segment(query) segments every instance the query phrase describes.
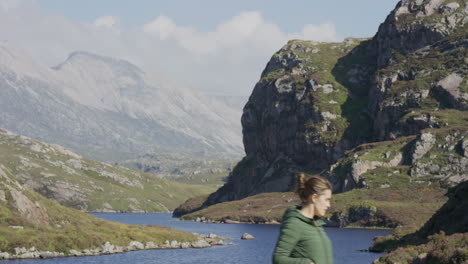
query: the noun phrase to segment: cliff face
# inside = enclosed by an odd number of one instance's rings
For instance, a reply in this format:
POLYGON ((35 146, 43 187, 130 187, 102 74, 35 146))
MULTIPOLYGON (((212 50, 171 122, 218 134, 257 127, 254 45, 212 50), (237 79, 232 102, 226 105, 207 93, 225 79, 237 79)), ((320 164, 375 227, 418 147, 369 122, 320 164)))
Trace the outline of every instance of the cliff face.
POLYGON ((433 113, 441 109, 449 109, 468 110, 468 92, 466 80, 467 69, 466 64, 466 48, 468 44, 466 37, 468 18, 468 9, 464 1, 447 1, 433 0, 431 1, 401 1, 381 26, 373 41, 373 45, 378 52, 377 61, 379 68, 375 77, 375 82, 370 91, 370 95, 373 99, 369 105, 369 111, 374 114, 374 134, 376 140, 393 139, 399 136, 413 134, 424 128, 438 127, 445 126, 437 121, 433 113), (419 113, 408 118, 401 118, 411 109, 419 113))
MULTIPOLYGON (((236 167, 231 174, 227 184, 209 197, 205 206, 225 201, 239 199, 262 192, 289 191, 294 185, 292 174, 299 171, 325 175, 330 174, 336 190, 345 191, 358 187, 368 187, 364 179, 354 176, 353 167, 336 165, 327 173, 328 168, 342 158, 349 158, 345 152, 363 143, 397 139, 404 136, 419 135, 423 129, 454 129, 458 131, 453 148, 446 150, 453 156, 451 170, 455 173, 443 176, 445 183, 454 184, 465 178, 467 173, 466 161, 457 144, 463 144, 468 123, 466 117, 468 91, 466 79, 467 15, 468 10, 465 1, 417 0, 399 2, 371 40, 347 39, 341 43, 318 43, 307 41, 292 40, 274 55, 267 65, 244 108, 242 119, 244 147, 247 155, 236 167), (334 177, 337 166, 344 176, 334 177)), ((411 167, 410 177, 414 175, 433 177, 438 169, 415 163, 417 159, 405 159, 411 154, 409 141, 401 146, 407 146, 396 155, 387 155, 388 159, 374 161, 367 170, 404 165, 411 167)), ((428 149, 424 154, 420 153, 414 155, 433 159, 428 149)))

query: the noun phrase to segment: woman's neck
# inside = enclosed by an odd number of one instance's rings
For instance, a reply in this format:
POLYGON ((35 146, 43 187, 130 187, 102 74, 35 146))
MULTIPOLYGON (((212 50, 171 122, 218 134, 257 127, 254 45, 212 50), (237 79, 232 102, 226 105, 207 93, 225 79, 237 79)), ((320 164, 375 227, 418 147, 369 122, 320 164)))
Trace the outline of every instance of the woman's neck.
POLYGON ((300 210, 303 215, 309 218, 313 219, 315 215, 314 214, 314 209, 313 204, 302 204, 302 208, 300 210))

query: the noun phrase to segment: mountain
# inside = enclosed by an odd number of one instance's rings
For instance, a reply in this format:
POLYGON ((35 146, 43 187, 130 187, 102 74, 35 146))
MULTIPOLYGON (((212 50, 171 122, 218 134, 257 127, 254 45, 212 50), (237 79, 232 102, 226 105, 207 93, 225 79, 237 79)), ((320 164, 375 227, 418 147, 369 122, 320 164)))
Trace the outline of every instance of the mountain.
POLYGON ((0 165, 3 170, 15 175, 15 179, 23 186, 63 205, 77 209, 95 212, 165 212, 173 210, 176 206, 188 198, 209 193, 215 189, 214 187, 199 185, 191 185, 164 180, 153 175, 87 159, 58 145, 44 143, 23 136, 19 136, 7 130, 0 129, 0 165))
POLYGON ((326 176, 334 183, 334 192, 344 192, 359 188, 395 189, 405 183, 449 187, 468 179, 467 136, 468 130, 467 45, 468 8, 465 1, 420 0, 400 1, 372 39, 359 39, 349 38, 340 43, 320 43, 311 41, 291 40, 270 59, 244 108, 242 117, 243 139, 246 155, 234 168, 225 185, 208 197, 203 207, 222 202, 236 200, 264 192, 282 192, 291 190, 295 183, 294 174, 299 171, 326 176))
POLYGON ((157 80, 136 66, 126 61, 84 52, 73 52, 67 60, 52 69, 42 65, 8 42, 0 42, 0 126, 20 134, 38 139, 46 142, 60 144, 88 157, 104 160, 116 160, 135 157, 144 153, 164 152, 177 153, 183 152, 206 156, 213 155, 238 156, 242 154, 239 118, 240 110, 227 105, 224 101, 183 88, 168 82, 157 80))

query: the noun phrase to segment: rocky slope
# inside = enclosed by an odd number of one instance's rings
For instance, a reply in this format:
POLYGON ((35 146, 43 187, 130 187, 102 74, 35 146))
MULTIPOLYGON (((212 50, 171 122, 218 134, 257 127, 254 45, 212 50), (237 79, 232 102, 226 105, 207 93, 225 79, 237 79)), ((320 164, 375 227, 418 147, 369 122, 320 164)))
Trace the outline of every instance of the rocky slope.
POLYGON ((341 43, 318 43, 307 41, 292 40, 274 55, 266 67, 246 104, 242 118, 243 133, 246 156, 233 170, 226 184, 207 199, 204 206, 243 198, 260 193, 292 190, 294 183, 293 173, 299 171, 328 176, 334 181, 334 190, 340 192, 360 188, 386 188, 385 178, 379 179, 380 185, 368 184, 373 170, 384 176, 397 170, 412 181, 422 181, 450 186, 467 179, 466 141, 468 88, 466 74, 468 8, 465 1, 421 0, 399 2, 372 39, 348 39, 341 43), (348 151, 354 148, 374 141, 370 146, 389 145, 376 148, 372 156, 348 151), (396 140, 386 144, 383 140, 396 140), (398 145, 401 149, 392 149, 398 145))
POLYGON ((189 153, 200 156, 242 155, 240 128, 240 108, 232 107, 222 100, 204 95, 155 78, 129 62, 84 52, 75 52, 63 63, 51 69, 41 64, 18 49, 11 43, 0 41, 0 127, 50 143, 60 144, 88 157, 101 160, 118 160, 136 157, 142 153, 166 152, 175 153, 189 153))
POLYGON ((213 157, 208 158, 204 157, 195 157, 188 154, 179 154, 175 155, 170 153, 148 154, 142 155, 134 159, 115 162, 119 165, 132 169, 138 170, 155 175, 162 179, 171 180, 184 183, 209 185, 216 189, 222 186, 233 167, 239 159, 217 157, 219 158, 213 157))
MULTIPOLYGON (((51 257, 95 255, 117 253, 139 249, 170 248, 209 247, 210 239, 190 233, 176 230, 166 227, 129 225, 102 220, 77 210, 64 207, 53 201, 49 200, 25 187, 17 181, 15 175, 4 164, 0 164, 0 259, 46 258, 51 257)), ((215 243, 220 243, 218 238, 215 243)))
POLYGON ((393 235, 385 238, 381 237, 375 240, 372 249, 380 251, 387 250, 394 250, 373 263, 442 263, 466 263, 468 259, 468 209, 468 181, 465 181, 450 190, 448 194, 449 200, 432 217, 421 229, 414 233, 399 237, 393 235))
POLYGON ((168 212, 183 201, 191 197, 208 193, 215 188, 206 186, 191 185, 163 180, 153 175, 141 172, 133 171, 123 167, 98 162, 86 159, 58 145, 52 145, 40 142, 27 137, 19 136, 6 130, 0 129, 0 166, 14 175, 17 181, 24 186, 66 206, 87 211, 112 212, 168 212))

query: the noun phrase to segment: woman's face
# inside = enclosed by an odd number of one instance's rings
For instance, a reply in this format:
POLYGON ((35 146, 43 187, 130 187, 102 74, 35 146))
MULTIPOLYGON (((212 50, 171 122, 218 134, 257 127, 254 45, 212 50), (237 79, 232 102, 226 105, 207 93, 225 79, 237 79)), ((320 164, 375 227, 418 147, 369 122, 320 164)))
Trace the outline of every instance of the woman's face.
POLYGON ((331 190, 326 190, 320 195, 314 194, 312 198, 313 203, 314 207, 314 215, 316 216, 320 216, 320 217, 324 216, 327 210, 330 206, 331 194, 332 196, 331 190))

